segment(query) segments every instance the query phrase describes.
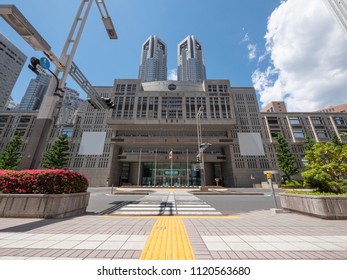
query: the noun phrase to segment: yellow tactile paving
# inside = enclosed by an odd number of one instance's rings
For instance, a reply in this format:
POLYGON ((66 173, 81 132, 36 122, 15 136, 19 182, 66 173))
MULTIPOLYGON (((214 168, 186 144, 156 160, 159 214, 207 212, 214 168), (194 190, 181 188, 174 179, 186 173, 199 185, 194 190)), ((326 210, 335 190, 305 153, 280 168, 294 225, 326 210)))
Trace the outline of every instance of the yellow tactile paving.
POLYGON ((154 225, 150 234, 140 257, 140 260, 194 260, 195 256, 191 246, 190 241, 183 222, 181 217, 162 217, 158 219, 154 225))

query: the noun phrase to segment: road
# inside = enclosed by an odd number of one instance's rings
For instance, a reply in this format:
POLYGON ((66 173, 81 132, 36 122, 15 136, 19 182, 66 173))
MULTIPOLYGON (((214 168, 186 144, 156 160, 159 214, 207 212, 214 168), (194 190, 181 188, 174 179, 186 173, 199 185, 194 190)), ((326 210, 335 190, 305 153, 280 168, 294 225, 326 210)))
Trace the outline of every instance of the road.
MULTIPOLYGON (((275 205, 274 200, 272 195, 266 193, 261 195, 200 195, 196 196, 205 202, 215 208, 223 214, 226 215, 234 215, 240 213, 248 212, 258 210, 267 210, 271 208, 276 208, 275 205)), ((276 193, 276 200, 279 208, 280 204, 279 198, 276 193)))
POLYGON ((91 193, 88 207, 87 208, 87 212, 90 214, 95 214, 104 213, 110 211, 119 207, 127 202, 133 202, 139 199, 145 195, 113 195, 111 192, 111 188, 107 187, 91 187, 87 189, 91 193))
MULTIPOLYGON (((276 208, 272 194, 270 190, 262 189, 236 189, 232 191, 236 193, 232 195, 183 195, 182 191, 176 191, 173 197, 166 189, 167 194, 155 193, 148 195, 126 195, 112 194, 111 188, 104 187, 98 188, 89 188, 91 195, 87 212, 90 214, 113 214, 130 213, 125 211, 136 207, 140 207, 136 212, 137 214, 146 215, 146 212, 140 213, 147 207, 151 207, 152 211, 150 214, 154 214, 154 207, 158 207, 158 213, 163 213, 169 209, 171 213, 174 207, 178 210, 174 213, 179 213, 179 207, 192 207, 196 204, 196 207, 209 206, 224 215, 233 215, 258 210, 267 210, 271 208, 276 208), (165 200, 167 196, 168 201, 165 200)), ((278 194, 282 190, 276 190, 276 199, 279 208, 280 204, 278 194)))

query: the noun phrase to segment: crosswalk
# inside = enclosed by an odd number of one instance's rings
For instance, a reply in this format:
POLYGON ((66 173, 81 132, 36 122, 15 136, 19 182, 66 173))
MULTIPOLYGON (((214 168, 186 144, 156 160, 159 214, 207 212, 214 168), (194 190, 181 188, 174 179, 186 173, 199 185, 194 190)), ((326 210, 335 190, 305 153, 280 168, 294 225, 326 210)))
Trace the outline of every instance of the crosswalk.
POLYGON ((159 191, 150 194, 136 201, 130 202, 119 207, 114 211, 108 214, 115 215, 161 215, 165 216, 166 215, 170 216, 177 215, 214 215, 214 216, 223 214, 208 204, 201 200, 195 196, 187 192, 167 192, 159 191))

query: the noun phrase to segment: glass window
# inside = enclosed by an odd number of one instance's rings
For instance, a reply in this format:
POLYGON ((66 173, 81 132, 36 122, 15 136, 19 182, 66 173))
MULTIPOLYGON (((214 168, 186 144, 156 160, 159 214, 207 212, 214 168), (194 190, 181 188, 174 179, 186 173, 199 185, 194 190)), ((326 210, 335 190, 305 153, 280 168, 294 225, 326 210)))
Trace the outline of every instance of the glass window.
POLYGON ((311 119, 313 124, 318 125, 322 124, 322 121, 320 117, 312 117, 311 119))
POLYGON ((303 132, 303 130, 293 130, 294 137, 297 138, 301 138, 299 139, 304 138, 305 138, 305 136, 303 132))
POLYGON ((64 128, 61 134, 64 135, 64 134, 67 135, 68 138, 71 138, 73 135, 73 128, 64 128))
POLYGON ((290 124, 295 125, 301 124, 300 123, 300 121, 298 117, 289 117, 289 120, 290 124))
POLYGON ((328 138, 328 135, 326 131, 324 130, 316 130, 316 131, 318 138, 328 138))
POLYGON ((267 120, 269 124, 278 124, 278 121, 276 117, 270 118, 271 117, 267 117, 267 120))
POLYGON ((344 119, 341 117, 335 117, 334 120, 335 124, 338 125, 344 125, 345 123, 344 119))

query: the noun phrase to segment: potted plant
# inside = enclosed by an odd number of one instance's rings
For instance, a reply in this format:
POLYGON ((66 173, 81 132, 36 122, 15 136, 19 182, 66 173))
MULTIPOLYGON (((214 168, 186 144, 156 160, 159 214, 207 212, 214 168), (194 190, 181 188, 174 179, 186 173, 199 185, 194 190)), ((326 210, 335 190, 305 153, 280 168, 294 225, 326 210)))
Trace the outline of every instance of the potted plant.
POLYGON ((89 193, 87 192, 88 182, 85 176, 72 171, 57 169, 49 170, 25 170, 21 171, 5 170, 0 170, 0 217, 20 217, 43 218, 62 218, 85 213, 89 200, 89 193))
MULTIPOLYGON (((347 194, 346 190, 347 182, 345 179, 347 175, 347 144, 342 142, 336 135, 331 142, 322 143, 320 142, 316 143, 309 149, 305 150, 305 159, 307 163, 305 167, 305 171, 301 174, 304 180, 304 186, 314 190, 310 192, 306 191, 287 191, 279 196, 283 208, 304 213, 323 218, 330 219, 347 219, 347 194)), ((346 137, 342 133, 341 137, 346 137)))

